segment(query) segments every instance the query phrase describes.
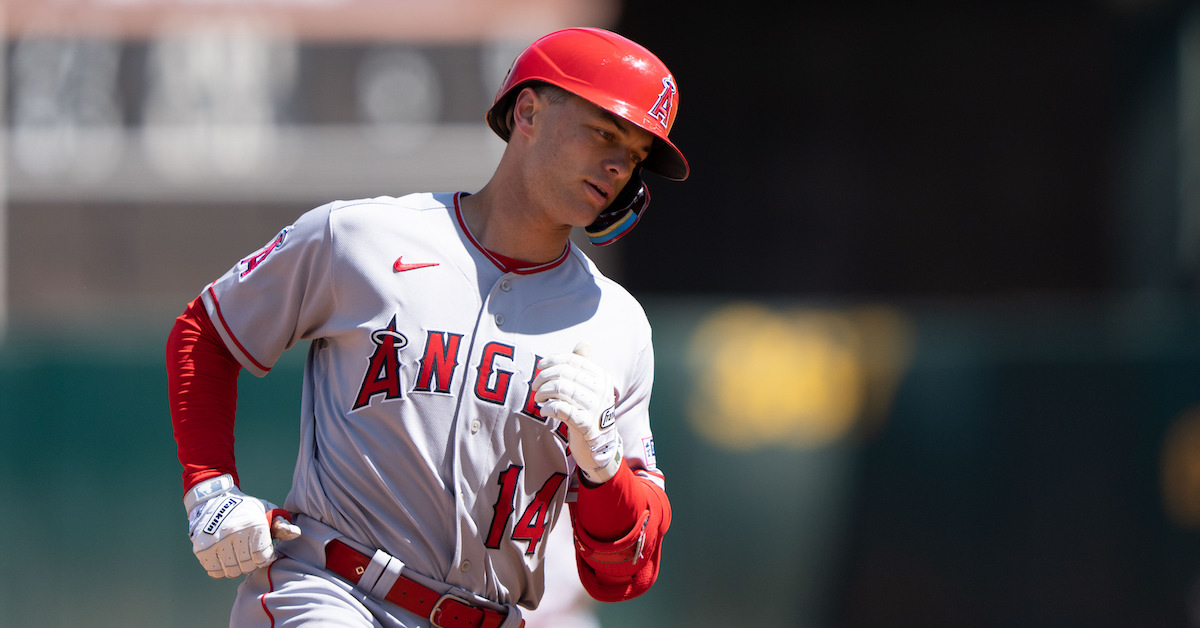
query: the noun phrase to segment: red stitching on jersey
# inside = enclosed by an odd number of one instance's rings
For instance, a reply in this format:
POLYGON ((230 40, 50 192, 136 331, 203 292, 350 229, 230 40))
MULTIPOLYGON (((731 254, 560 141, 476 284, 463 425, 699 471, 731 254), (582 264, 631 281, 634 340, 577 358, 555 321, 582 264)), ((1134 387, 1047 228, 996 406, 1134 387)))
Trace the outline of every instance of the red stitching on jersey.
POLYGON ((270 626, 274 628, 275 624, 275 619, 270 611, 269 611, 265 597, 274 590, 272 571, 275 563, 271 563, 267 568, 268 591, 260 596, 260 602, 265 613, 270 620, 270 626))
POLYGON ((259 369, 268 373, 271 369, 259 363, 245 348, 240 342, 230 328, 223 317, 218 299, 211 285, 206 289, 211 296, 218 319, 230 338, 242 354, 259 369))

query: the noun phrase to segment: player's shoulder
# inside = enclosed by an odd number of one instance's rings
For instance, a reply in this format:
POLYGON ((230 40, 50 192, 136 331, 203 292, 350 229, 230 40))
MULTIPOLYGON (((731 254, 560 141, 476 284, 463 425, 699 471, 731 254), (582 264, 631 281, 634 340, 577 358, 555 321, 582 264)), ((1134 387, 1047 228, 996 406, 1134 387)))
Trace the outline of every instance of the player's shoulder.
POLYGON ((333 201, 323 207, 324 215, 332 232, 345 235, 376 232, 385 227, 401 231, 429 231, 452 226, 453 194, 425 193, 410 194, 398 197, 388 196, 333 201))
POLYGON ((389 212, 393 213, 406 212, 444 211, 453 206, 453 194, 445 193, 422 192, 404 195, 399 197, 391 196, 380 196, 347 200, 339 200, 331 202, 327 206, 330 213, 351 215, 361 213, 371 214, 381 212, 389 212))
POLYGON ((645 320, 646 316, 641 303, 621 284, 605 275, 588 255, 577 246, 571 245, 568 263, 575 265, 579 271, 588 274, 603 295, 602 306, 619 310, 631 321, 636 320, 645 320))

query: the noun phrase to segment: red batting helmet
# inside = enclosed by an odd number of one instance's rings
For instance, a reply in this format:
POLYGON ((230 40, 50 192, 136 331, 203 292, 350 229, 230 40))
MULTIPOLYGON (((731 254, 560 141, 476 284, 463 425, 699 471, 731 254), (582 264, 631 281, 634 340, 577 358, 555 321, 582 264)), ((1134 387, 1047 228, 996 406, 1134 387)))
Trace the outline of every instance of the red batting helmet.
POLYGON ((535 41, 515 59, 486 116, 489 126, 506 142, 511 134, 508 117, 510 101, 525 83, 542 82, 562 88, 630 122, 655 136, 654 146, 642 166, 647 170, 669 179, 680 180, 687 178, 690 169, 686 159, 667 137, 676 116, 678 100, 678 88, 670 71, 658 58, 641 45, 615 33, 597 28, 570 28, 550 33, 535 41))

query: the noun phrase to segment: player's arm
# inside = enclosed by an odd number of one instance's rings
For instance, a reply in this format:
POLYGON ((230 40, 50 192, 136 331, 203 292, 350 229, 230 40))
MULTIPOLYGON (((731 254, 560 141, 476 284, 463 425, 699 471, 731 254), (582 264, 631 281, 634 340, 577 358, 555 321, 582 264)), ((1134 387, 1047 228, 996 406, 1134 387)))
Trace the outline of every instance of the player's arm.
POLYGON ((621 435, 616 428, 614 388, 607 373, 589 358, 590 348, 581 342, 573 353, 551 356, 541 361, 533 385, 544 416, 556 418, 568 426, 570 450, 579 470, 581 487, 575 503, 570 506, 577 544, 576 549, 581 580, 589 594, 601 601, 613 602, 633 598, 645 592, 654 583, 658 572, 660 539, 669 527, 671 511, 665 492, 657 485, 633 472, 623 459, 621 435))
POLYGON ((295 538, 301 531, 288 522, 289 515, 268 502, 249 497, 239 491, 234 454, 234 421, 236 412, 237 382, 241 367, 220 339, 200 299, 195 299, 177 319, 168 339, 166 350, 169 401, 179 460, 183 466, 184 503, 189 519, 189 533, 195 555, 212 578, 236 577, 269 563, 275 558, 271 538, 295 538))
POLYGON ((185 493, 199 482, 227 474, 238 484, 234 453, 234 429, 237 395, 237 384, 241 366, 222 342, 201 301, 197 297, 177 319, 168 339, 166 351, 169 402, 178 457, 183 467, 183 489, 185 493))
POLYGON ((669 500, 661 488, 623 464, 612 478, 600 485, 592 485, 582 480, 576 501, 570 507, 575 534, 579 572, 584 588, 597 600, 611 602, 627 600, 642 594, 655 582, 659 569, 661 540, 670 525, 671 511, 669 500))

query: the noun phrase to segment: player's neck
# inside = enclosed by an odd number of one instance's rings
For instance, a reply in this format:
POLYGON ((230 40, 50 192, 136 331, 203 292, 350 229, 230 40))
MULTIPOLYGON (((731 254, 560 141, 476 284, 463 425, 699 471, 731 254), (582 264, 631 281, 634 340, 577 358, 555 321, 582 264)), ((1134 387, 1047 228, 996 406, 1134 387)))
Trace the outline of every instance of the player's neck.
POLYGON ((534 220, 523 208, 519 199, 504 198, 486 186, 477 193, 463 196, 460 201, 463 218, 472 235, 481 246, 497 254, 523 262, 544 263, 552 261, 561 255, 569 237, 570 228, 548 228, 544 223, 534 220))

